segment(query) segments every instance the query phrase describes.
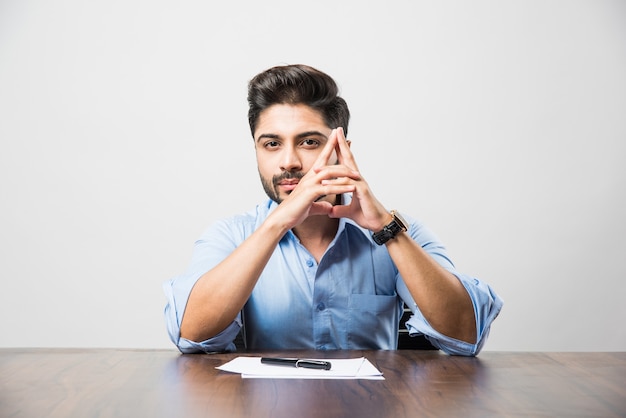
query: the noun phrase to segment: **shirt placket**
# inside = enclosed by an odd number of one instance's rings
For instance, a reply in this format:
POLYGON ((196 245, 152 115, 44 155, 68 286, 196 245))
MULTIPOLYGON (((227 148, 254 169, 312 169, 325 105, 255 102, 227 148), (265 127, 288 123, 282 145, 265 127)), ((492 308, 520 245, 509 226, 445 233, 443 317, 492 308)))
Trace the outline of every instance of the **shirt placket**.
POLYGON ((313 326, 313 335, 316 349, 323 350, 333 348, 330 334, 331 318, 331 312, 329 304, 329 295, 330 269, 327 269, 317 276, 314 283, 312 310, 313 326))

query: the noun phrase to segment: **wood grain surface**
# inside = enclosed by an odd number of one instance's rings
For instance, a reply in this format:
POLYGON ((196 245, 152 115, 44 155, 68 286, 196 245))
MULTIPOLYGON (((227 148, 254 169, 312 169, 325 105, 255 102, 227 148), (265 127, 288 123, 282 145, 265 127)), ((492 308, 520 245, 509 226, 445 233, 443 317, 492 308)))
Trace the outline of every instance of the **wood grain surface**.
POLYGON ((65 349, 0 349, 0 417, 290 417, 445 417, 626 417, 626 353, 514 353, 484 352, 477 358, 447 356, 436 351, 410 351, 263 352, 259 353, 184 355, 167 350, 65 349), (337 358, 367 357, 384 375, 385 381, 344 380, 241 379, 240 375, 219 371, 214 368, 240 355, 256 356, 265 355, 337 358))

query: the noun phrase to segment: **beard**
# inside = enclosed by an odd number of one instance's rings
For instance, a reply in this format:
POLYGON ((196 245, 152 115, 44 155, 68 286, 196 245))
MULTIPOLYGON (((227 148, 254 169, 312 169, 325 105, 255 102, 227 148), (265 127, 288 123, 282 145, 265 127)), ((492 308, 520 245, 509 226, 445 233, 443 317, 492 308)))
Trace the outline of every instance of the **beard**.
POLYGON ((278 184, 283 180, 288 179, 297 179, 299 180, 306 174, 301 172, 285 172, 273 176, 271 180, 265 178, 259 173, 264 190, 268 197, 272 200, 279 204, 283 201, 279 194, 278 184))

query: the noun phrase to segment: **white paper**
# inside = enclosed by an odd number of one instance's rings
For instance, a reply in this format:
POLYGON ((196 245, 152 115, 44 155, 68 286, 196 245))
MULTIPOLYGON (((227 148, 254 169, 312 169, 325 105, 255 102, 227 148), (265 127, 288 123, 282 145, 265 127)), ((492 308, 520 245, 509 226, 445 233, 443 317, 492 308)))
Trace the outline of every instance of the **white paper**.
POLYGON ((323 370, 271 365, 261 363, 261 357, 238 357, 216 368, 228 372, 240 373, 243 378, 281 378, 304 379, 360 379, 385 380, 381 372, 373 366, 371 362, 364 357, 349 359, 313 359, 317 360, 330 361, 332 365, 331 370, 323 370))

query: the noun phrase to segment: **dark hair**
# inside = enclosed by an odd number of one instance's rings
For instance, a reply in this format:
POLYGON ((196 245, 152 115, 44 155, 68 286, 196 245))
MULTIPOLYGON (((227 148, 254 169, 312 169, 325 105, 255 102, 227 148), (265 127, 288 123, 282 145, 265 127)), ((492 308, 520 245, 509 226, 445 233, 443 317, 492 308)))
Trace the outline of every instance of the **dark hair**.
POLYGON ((304 65, 285 65, 271 68, 255 76, 248 84, 248 101, 249 105, 248 118, 251 131, 253 137, 259 116, 264 109, 276 104, 305 104, 320 112, 325 122, 331 128, 342 127, 347 135, 350 114, 346 101, 338 95, 339 91, 337 84, 330 76, 314 68, 304 65))

